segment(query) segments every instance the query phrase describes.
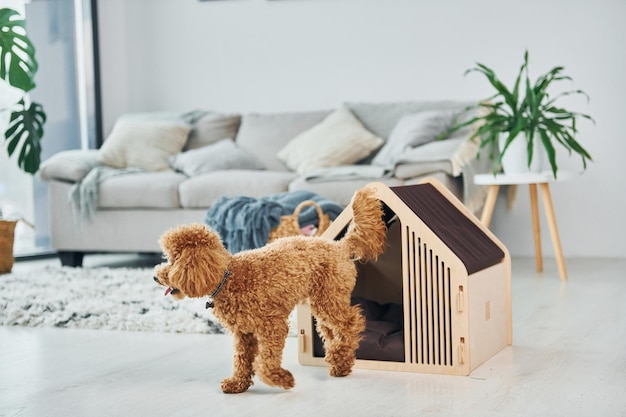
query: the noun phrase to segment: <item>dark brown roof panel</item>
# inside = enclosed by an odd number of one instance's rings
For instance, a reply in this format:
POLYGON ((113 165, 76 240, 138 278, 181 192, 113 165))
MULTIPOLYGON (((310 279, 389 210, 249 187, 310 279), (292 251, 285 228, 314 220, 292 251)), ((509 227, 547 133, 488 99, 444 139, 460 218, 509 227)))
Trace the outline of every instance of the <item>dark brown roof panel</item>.
POLYGON ((390 188, 452 251, 464 264, 469 275, 501 262, 505 255, 501 248, 473 222, 460 211, 430 183, 416 185, 395 187, 390 188))

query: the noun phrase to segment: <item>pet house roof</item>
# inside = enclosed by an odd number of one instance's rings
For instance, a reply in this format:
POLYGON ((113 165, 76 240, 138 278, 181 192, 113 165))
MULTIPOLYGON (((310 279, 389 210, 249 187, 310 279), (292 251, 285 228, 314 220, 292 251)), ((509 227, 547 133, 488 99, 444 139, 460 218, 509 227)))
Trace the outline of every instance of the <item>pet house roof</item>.
POLYGON ((504 252, 492 239, 430 183, 422 183, 417 185, 394 187, 390 187, 391 191, 427 225, 441 240, 464 264, 470 275, 500 262, 505 256, 504 252))

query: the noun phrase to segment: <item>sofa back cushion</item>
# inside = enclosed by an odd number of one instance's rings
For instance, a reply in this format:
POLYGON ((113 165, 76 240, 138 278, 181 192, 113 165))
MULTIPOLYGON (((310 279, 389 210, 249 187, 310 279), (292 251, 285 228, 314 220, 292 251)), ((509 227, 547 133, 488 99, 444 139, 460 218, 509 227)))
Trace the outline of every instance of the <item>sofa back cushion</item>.
POLYGON ((218 142, 226 138, 235 138, 241 122, 241 116, 238 114, 224 114, 212 112, 209 112, 199 117, 191 123, 192 128, 187 141, 183 150, 192 150, 201 148, 218 142))
MULTIPOLYGON (((447 138, 451 135, 446 134, 458 123, 470 120, 465 115, 470 113, 461 109, 447 109, 445 110, 434 110, 422 111, 404 116, 398 122, 392 131, 384 146, 382 147, 372 160, 372 164, 387 167, 393 167, 399 158, 407 151, 413 148, 433 142, 440 138, 447 138)), ((454 136, 459 136, 456 131, 454 136)), ((461 130, 470 130, 465 128, 461 130)))
POLYGON ((262 114, 254 113, 243 115, 236 139, 238 146, 254 154, 267 170, 282 171, 288 171, 287 167, 278 159, 277 154, 286 144, 301 133, 320 123, 332 111, 315 111, 311 112, 273 113, 262 114))
POLYGON ((448 101, 411 101, 379 103, 357 102, 348 102, 344 104, 363 124, 366 128, 378 136, 386 140, 388 139, 393 129, 402 117, 412 114, 425 111, 455 109, 462 109, 472 105, 476 105, 478 101, 467 102, 463 101, 448 101))

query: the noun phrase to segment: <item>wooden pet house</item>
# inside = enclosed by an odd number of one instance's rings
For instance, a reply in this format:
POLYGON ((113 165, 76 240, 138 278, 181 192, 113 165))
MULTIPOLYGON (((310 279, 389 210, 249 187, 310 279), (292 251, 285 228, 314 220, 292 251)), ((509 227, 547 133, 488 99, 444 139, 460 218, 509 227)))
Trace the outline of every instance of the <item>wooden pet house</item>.
MULTIPOLYGON (((448 189, 435 179, 427 179, 418 184, 391 188, 381 183, 369 184, 383 204, 388 230, 386 251, 375 261, 357 264, 358 274, 352 302, 362 306, 368 324, 357 352, 356 368, 462 375, 466 375, 512 342, 510 280, 510 257, 506 248, 448 189)), ((309 305, 305 303, 297 307, 299 362, 305 365, 325 366, 323 344, 315 329, 315 321, 311 314, 309 305)), ((352 219, 352 209, 349 205, 335 220, 322 236, 331 239, 341 239, 352 219)))

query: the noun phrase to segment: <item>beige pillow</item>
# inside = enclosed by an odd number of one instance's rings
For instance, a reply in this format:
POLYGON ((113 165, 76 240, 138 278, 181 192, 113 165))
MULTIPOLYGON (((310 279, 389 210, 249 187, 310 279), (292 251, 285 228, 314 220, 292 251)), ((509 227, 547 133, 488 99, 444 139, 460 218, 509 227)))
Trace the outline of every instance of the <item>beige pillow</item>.
POLYGON ((188 125, 170 121, 150 120, 131 120, 122 118, 118 120, 99 151, 99 162, 115 168, 137 167, 147 171, 157 171, 170 170, 167 158, 180 152, 186 142, 190 129, 188 125))
POLYGON ((352 164, 364 158, 382 145, 384 141, 363 127, 362 123, 346 108, 340 108, 326 117, 323 121, 292 139, 276 156, 292 170, 300 174, 305 174, 319 168, 352 164))

